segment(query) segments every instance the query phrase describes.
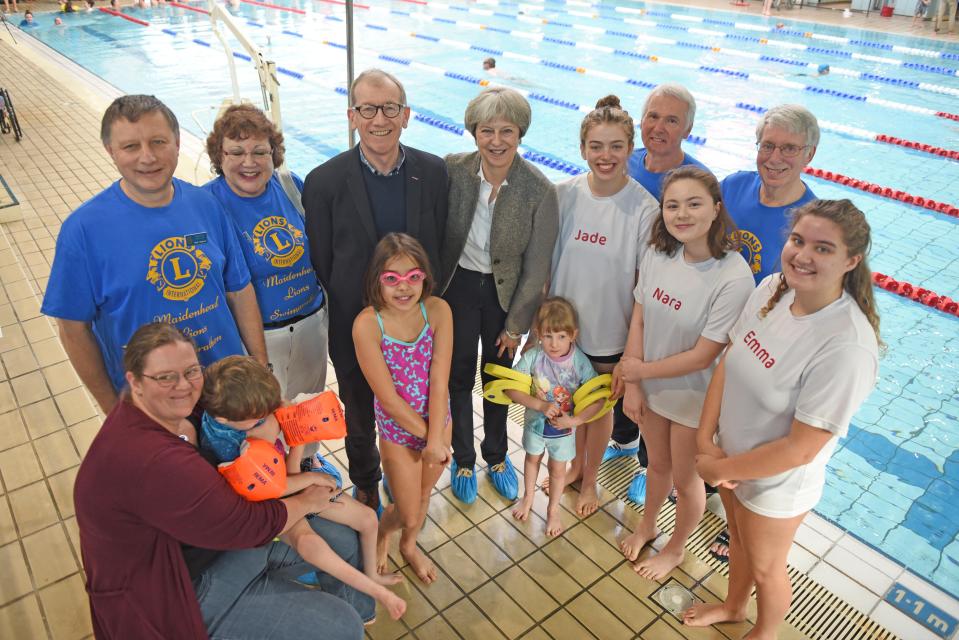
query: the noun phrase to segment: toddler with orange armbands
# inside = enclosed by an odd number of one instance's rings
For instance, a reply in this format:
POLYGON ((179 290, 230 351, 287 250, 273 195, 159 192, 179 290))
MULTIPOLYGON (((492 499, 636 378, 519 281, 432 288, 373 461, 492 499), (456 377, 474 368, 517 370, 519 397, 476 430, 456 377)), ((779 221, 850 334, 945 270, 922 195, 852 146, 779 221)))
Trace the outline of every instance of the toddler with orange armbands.
POLYGON ((351 527, 359 533, 365 572, 358 571, 336 554, 305 519, 294 525, 283 537, 305 560, 336 579, 371 596, 386 608, 394 620, 405 614, 406 602, 385 587, 402 581, 399 573, 378 574, 376 559, 377 519, 374 511, 338 490, 338 480, 327 473, 300 473, 305 443, 324 436, 323 416, 336 418, 335 411, 341 411, 334 395, 331 404, 324 405, 324 398, 315 398, 302 407, 292 406, 280 408, 282 402, 279 384, 269 370, 250 357, 230 356, 215 363, 206 370, 201 404, 205 409, 201 425, 200 448, 221 462, 220 471, 238 493, 251 501, 291 495, 311 485, 328 486, 332 505, 316 516, 351 527), (282 420, 284 431, 294 443, 288 456, 280 439, 282 420))

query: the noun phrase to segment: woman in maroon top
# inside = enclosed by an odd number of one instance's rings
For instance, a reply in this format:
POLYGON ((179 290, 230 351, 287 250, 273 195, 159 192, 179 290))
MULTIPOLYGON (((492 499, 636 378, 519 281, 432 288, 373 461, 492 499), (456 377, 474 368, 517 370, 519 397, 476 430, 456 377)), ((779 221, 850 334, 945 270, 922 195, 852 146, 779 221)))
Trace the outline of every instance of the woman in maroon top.
MULTIPOLYGON (((287 545, 272 541, 308 513, 336 507, 327 488, 314 486, 295 496, 255 503, 238 496, 196 449, 196 431, 189 420, 202 390, 203 374, 192 342, 171 325, 156 323, 139 328, 126 347, 124 363, 129 390, 111 411, 85 457, 77 476, 74 495, 95 636, 105 639, 278 638, 322 637, 349 640, 362 637, 362 620, 373 618, 372 600, 331 579, 321 579, 322 590, 310 589, 292 581, 311 569, 287 545)), ((325 539, 350 562, 358 563, 356 538, 323 532, 325 539)))

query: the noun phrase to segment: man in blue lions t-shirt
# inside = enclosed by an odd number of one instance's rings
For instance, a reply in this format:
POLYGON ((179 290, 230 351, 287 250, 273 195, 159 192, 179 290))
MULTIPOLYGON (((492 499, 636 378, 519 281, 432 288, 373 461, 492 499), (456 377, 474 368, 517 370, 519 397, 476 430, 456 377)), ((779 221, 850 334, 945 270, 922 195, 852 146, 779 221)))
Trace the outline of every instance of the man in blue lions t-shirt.
POLYGON ((723 200, 736 226, 742 254, 750 266, 757 284, 767 276, 781 270, 780 255, 787 238, 792 211, 817 197, 801 178, 804 170, 815 154, 819 142, 820 132, 816 117, 803 106, 786 104, 773 107, 762 116, 756 130, 756 171, 740 171, 727 176, 721 183, 723 200))
MULTIPOLYGON (((61 227, 42 312, 57 319, 62 343, 76 371, 105 413, 112 409, 124 384, 123 348, 134 331, 145 322, 164 321, 174 324, 195 340, 202 365, 209 364, 227 355, 243 353, 243 348, 264 365, 267 361, 261 320, 249 274, 234 230, 217 200, 200 189, 173 178, 179 154, 179 127, 173 112, 153 96, 131 95, 118 98, 106 110, 101 125, 101 139, 122 178, 75 210, 61 227)), ((153 376, 163 371, 146 371, 153 376)))

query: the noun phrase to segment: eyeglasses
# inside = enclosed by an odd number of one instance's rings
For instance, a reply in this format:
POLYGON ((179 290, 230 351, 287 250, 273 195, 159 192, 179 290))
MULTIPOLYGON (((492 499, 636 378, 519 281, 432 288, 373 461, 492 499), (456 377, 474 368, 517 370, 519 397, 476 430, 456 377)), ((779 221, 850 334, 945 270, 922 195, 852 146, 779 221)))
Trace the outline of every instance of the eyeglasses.
POLYGON ((355 106, 351 109, 365 119, 373 119, 376 115, 378 111, 382 110, 383 115, 388 118, 396 118, 406 106, 405 105, 389 102, 381 105, 365 104, 355 106))
POLYGON ((768 142, 757 142, 756 147, 760 155, 769 156, 778 148, 783 157, 795 157, 799 155, 801 151, 807 149, 811 145, 802 145, 788 144, 778 145, 768 142))
POLYGON ((191 384, 203 379, 203 367, 200 365, 195 365, 188 368, 181 373, 173 372, 162 373, 158 375, 150 375, 143 373, 143 377, 151 379, 163 388, 171 388, 179 384, 181 377, 191 383, 191 384))
POLYGON ((415 268, 402 275, 392 271, 386 271, 382 273, 379 279, 382 284, 389 287, 395 287, 404 282, 411 284, 416 284, 425 280, 426 276, 425 272, 421 269, 415 268))
POLYGON ((272 149, 265 149, 259 148, 249 152, 247 152, 241 149, 233 149, 228 151, 224 150, 224 155, 236 160, 241 160, 249 156, 256 161, 264 160, 272 155, 272 149))

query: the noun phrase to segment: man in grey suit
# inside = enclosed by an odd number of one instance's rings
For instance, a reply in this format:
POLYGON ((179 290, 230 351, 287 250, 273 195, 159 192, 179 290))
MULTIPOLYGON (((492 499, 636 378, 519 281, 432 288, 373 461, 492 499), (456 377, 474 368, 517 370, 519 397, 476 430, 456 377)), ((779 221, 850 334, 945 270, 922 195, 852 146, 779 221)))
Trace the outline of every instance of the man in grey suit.
POLYGON ((379 506, 378 482, 381 477, 374 425, 373 394, 358 364, 352 338, 353 321, 363 307, 363 276, 377 242, 389 232, 404 232, 418 239, 429 256, 434 273, 439 273, 439 246, 444 236, 447 213, 447 172, 440 157, 399 144, 399 138, 411 115, 403 86, 393 75, 377 69, 369 69, 357 76, 350 89, 349 125, 359 132, 360 144, 312 170, 304 182, 303 201, 313 266, 329 296, 330 330, 330 353, 337 379, 339 394, 345 406, 347 426, 346 448, 350 475, 358 499, 377 510, 379 506))

